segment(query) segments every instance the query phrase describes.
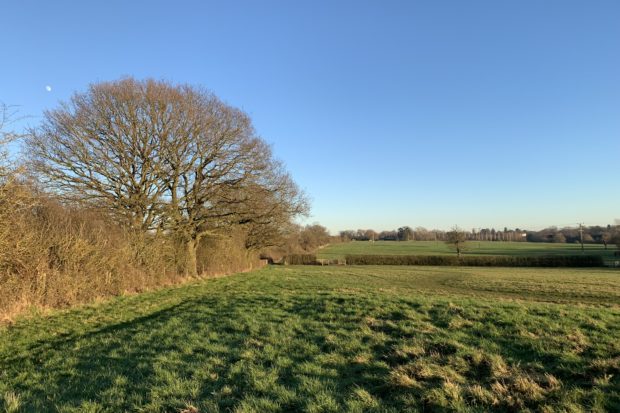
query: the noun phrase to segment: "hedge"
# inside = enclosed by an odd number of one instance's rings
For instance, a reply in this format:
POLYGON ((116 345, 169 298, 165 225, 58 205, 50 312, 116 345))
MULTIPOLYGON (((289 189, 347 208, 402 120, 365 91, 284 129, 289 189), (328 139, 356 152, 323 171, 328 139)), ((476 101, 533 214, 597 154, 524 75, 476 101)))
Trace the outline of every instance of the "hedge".
POLYGON ((604 266, 604 262, 603 257, 591 255, 561 256, 463 256, 459 258, 451 255, 439 256, 404 255, 346 255, 346 261, 347 265, 421 265, 444 266, 477 266, 500 267, 600 267, 604 266))
POLYGON ((284 259, 284 264, 289 265, 316 265, 318 264, 317 260, 316 255, 312 254, 289 254, 284 259))

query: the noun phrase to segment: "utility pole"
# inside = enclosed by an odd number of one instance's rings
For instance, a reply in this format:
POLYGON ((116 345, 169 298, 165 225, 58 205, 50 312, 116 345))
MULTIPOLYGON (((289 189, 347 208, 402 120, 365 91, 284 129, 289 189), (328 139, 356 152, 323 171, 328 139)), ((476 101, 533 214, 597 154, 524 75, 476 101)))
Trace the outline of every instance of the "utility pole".
POLYGON ((583 234, 583 223, 578 223, 579 227, 580 238, 581 248, 582 254, 584 254, 583 234))

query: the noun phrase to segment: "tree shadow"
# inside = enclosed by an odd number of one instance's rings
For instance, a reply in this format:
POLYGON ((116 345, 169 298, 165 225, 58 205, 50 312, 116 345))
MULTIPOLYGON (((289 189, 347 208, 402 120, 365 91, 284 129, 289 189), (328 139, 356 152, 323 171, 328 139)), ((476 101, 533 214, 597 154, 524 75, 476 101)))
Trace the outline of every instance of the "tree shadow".
MULTIPOLYGON (((407 327, 407 312, 418 308, 416 303, 396 301, 378 312, 378 302, 368 298, 305 294, 283 298, 277 295, 246 292, 196 296, 135 318, 100 327, 83 333, 76 332, 40 339, 16 353, 0 359, 0 369, 11 382, 13 391, 24 394, 23 405, 25 411, 57 411, 58 406, 78 406, 87 401, 98 402, 111 411, 132 411, 148 403, 155 397, 154 390, 167 386, 165 373, 181 381, 186 380, 196 384, 191 398, 198 402, 209 401, 223 411, 230 410, 249 396, 277 400, 280 411, 305 411, 312 389, 305 387, 308 381, 316 381, 329 391, 343 409, 353 390, 361 388, 370 392, 384 409, 403 410, 402 394, 419 396, 419 392, 390 385, 390 372, 407 361, 393 358, 394 345, 417 336, 427 339, 428 351, 449 358, 460 350, 443 333, 433 337, 419 333, 412 333, 407 327), (382 341, 367 343, 359 333, 365 317, 378 315, 383 318, 372 332, 384 336, 382 341), (252 381, 253 368, 262 373, 277 369, 277 377, 271 388, 263 388, 252 381), (355 362, 345 339, 356 336, 358 349, 368 352, 371 362, 355 362), (111 390, 122 396, 111 407, 104 395, 111 390), (279 399, 278 389, 289 390, 298 397, 279 399), (214 377, 204 378, 204 369, 208 369, 214 377)), ((561 371, 558 359, 551 356, 541 359, 530 341, 511 336, 491 338, 502 351, 503 356, 514 362, 537 362, 550 371, 561 371)), ((191 397, 184 393, 160 397, 159 411, 180 411, 179 400, 191 397)), ((420 317, 443 329, 447 326, 444 303, 420 317)), ((475 348, 478 337, 473 334, 458 337, 459 342, 475 348)), ((429 382, 427 386, 441 386, 440 382, 429 382)), ((579 365, 565 366, 571 372, 579 365)))

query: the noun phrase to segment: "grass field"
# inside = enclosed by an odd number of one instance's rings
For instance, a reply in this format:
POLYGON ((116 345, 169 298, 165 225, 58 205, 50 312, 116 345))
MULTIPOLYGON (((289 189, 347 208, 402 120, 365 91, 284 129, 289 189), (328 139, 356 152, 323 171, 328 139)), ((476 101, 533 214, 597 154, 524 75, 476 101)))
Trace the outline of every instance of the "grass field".
MULTIPOLYGON (((364 241, 354 241, 349 243, 332 244, 319 251, 318 258, 328 258, 332 259, 341 258, 348 254, 359 255, 367 254, 380 255, 443 255, 456 253, 442 241, 378 241, 374 242, 364 241)), ((472 241, 467 243, 464 254, 469 255, 567 255, 581 255, 581 246, 577 244, 547 243, 511 242, 472 241)), ((584 244, 585 253, 589 255, 600 255, 611 258, 616 248, 611 244, 606 251, 602 244, 584 244)))
POLYGON ((291 267, 278 267, 112 300, 106 303, 24 319, 0 330, 0 411, 53 412, 321 412, 512 411, 620 411, 620 272, 609 269, 517 269, 429 267, 291 267))

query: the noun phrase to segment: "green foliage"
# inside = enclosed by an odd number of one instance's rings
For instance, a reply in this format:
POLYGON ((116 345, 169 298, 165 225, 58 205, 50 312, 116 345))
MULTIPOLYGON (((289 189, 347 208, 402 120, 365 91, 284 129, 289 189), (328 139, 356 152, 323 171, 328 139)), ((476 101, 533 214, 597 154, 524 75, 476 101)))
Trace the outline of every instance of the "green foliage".
POLYGON ((43 412, 111 412, 130 411, 163 412, 352 412, 454 411, 620 411, 620 281, 617 271, 605 269, 510 269, 439 267, 363 267, 277 266, 251 273, 225 277, 134 296, 118 298, 106 303, 22 320, 0 331, 0 411, 43 412))
POLYGON ((454 266, 458 265, 467 266, 512 267, 600 267, 604 266, 604 262, 603 257, 595 255, 554 256, 463 256, 459 258, 454 256, 392 255, 348 255, 345 257, 347 265, 420 265, 443 266, 454 266))

